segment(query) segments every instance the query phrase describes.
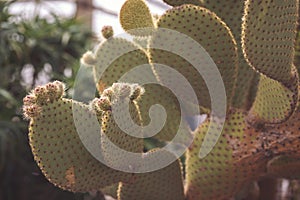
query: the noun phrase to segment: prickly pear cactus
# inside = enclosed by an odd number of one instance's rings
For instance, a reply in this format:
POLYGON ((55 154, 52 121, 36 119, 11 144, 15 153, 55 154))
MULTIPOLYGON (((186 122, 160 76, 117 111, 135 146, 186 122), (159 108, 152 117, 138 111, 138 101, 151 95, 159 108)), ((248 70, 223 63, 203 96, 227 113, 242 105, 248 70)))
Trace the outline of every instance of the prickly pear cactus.
MULTIPOLYGON (((82 56, 81 62, 93 70, 93 77, 99 96, 93 99, 89 105, 69 99, 63 98, 64 90, 63 84, 57 81, 36 88, 24 98, 24 116, 30 120, 29 131, 30 144, 36 161, 49 181, 61 188, 76 192, 82 192, 98 190, 111 195, 119 200, 136 199, 181 200, 232 199, 251 198, 251 191, 247 190, 263 177, 294 179, 300 179, 300 145, 299 66, 299 52, 295 52, 295 48, 299 50, 299 40, 295 43, 299 13, 299 0, 201 0, 163 1, 173 7, 160 16, 152 16, 145 0, 126 0, 120 11, 120 22, 125 31, 132 35, 133 39, 129 40, 115 36, 111 26, 103 26, 102 33, 104 39, 93 52, 89 51, 82 56), (226 96, 225 100, 226 116, 216 115, 212 108, 212 96, 207 84, 207 80, 217 81, 214 73, 200 73, 196 69, 204 70, 205 66, 216 67, 222 80, 226 96), (146 167, 147 159, 152 159, 158 155, 162 155, 153 163, 173 160, 169 164, 159 169, 142 173, 133 173, 134 169, 146 167), (177 96, 176 90, 183 91, 189 90, 187 85, 181 84, 178 77, 184 77, 195 94, 197 102, 192 101, 189 96, 177 96), (193 132, 186 120, 203 113, 207 114, 205 121, 197 124, 197 128, 193 132), (144 138, 150 137, 166 146, 151 150, 145 149, 144 138), (183 38, 189 38, 204 48, 206 57, 202 57, 183 38), (140 161, 137 165, 127 163, 126 152, 139 154, 140 161), (165 122, 152 136, 148 127, 152 124, 161 123, 162 113, 166 115, 165 122), (86 148, 86 144, 99 151, 102 162, 98 159, 86 148), (172 73, 165 73, 165 69, 158 64, 165 65, 181 75, 175 78, 172 73), (158 104, 164 108, 164 112, 151 112, 152 106, 158 104), (186 150, 184 156, 177 152, 180 147, 186 150), (180 155, 185 158, 184 168, 179 159, 180 155), (124 153, 115 152, 115 148, 122 149, 124 153), (198 61, 199 66, 194 66, 194 61, 198 61), (207 61, 207 55, 214 65, 207 61), (202 150, 209 153, 203 156, 202 150)), ((217 96, 217 109, 223 103, 220 92, 217 96)))
MULTIPOLYGON (((94 190, 98 190, 104 186, 119 182, 121 180, 130 180, 131 175, 114 170, 101 163, 91 155, 82 143, 80 139, 75 125, 76 121, 82 124, 82 129, 91 130, 94 125, 90 119, 92 115, 97 115, 89 106, 72 100, 63 98, 64 85, 58 81, 39 87, 35 88, 32 93, 24 98, 24 113, 26 117, 30 119, 29 132, 29 138, 31 147, 36 161, 43 172, 49 181, 61 188, 76 192, 86 192, 94 190), (73 111, 77 113, 75 118, 73 111)), ((96 134, 100 134, 97 129, 88 133, 91 135, 96 134)), ((97 117, 102 118, 101 113, 97 117)))

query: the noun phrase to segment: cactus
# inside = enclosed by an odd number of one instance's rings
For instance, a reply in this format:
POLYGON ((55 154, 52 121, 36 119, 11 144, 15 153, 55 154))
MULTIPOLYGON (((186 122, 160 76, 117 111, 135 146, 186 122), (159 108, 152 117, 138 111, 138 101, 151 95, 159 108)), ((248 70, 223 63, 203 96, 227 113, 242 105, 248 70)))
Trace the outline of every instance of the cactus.
MULTIPOLYGON (((299 0, 231 0, 227 1, 209 0, 163 1, 173 7, 160 16, 153 18, 144 0, 126 0, 120 12, 120 22, 125 31, 134 36, 132 41, 117 37, 110 26, 105 26, 102 30, 104 39, 93 52, 89 51, 82 56, 81 61, 86 67, 92 67, 95 84, 99 96, 87 104, 63 97, 65 88, 62 83, 57 81, 36 88, 24 98, 24 117, 30 121, 29 130, 30 145, 36 161, 49 181, 63 189, 77 192, 100 191, 120 200, 134 199, 183 200, 216 199, 241 199, 259 195, 248 189, 256 186, 255 182, 267 177, 275 178, 300 179, 300 144, 299 65, 299 42, 295 43, 299 13, 299 0), (209 61, 213 61, 223 82, 226 95, 225 101, 226 117, 212 110, 213 103, 207 80, 217 81, 216 76, 212 71, 204 71, 206 65, 209 69, 215 66, 209 61), (161 123, 161 112, 151 112, 152 106, 159 103, 164 109, 166 116, 165 122, 155 135, 151 135, 150 125, 161 123), (185 118, 199 113, 208 115, 206 119, 193 132, 185 118), (146 137, 151 137, 165 146, 150 150, 145 148, 144 142, 146 137), (158 64, 168 66, 187 80, 187 85, 181 84, 179 77, 174 78, 174 73, 165 73, 165 69, 158 64), (199 57, 199 53, 187 41, 193 41, 202 46, 209 58, 199 57), (188 83, 192 88, 197 102, 185 95, 188 83), (193 64, 196 60, 206 76, 201 76, 193 64), (127 155, 127 151, 137 156, 137 162, 132 162, 127 155), (86 144, 101 153, 95 157, 86 144), (133 72, 138 66, 144 66, 133 73, 128 77, 128 72, 133 72), (179 54, 187 46, 190 51, 179 54), (183 156, 178 149, 187 150, 183 156), (167 34, 160 34, 168 30, 174 31, 167 34), (124 153, 114 150, 118 146, 124 153), (183 38, 178 38, 175 32, 181 34, 183 38), (154 168, 161 163, 165 163, 158 168, 154 168), (201 154, 202 150, 208 154, 201 154), (184 159, 178 159, 181 155, 184 159)), ((222 93, 215 95, 217 110, 222 108, 222 93)))

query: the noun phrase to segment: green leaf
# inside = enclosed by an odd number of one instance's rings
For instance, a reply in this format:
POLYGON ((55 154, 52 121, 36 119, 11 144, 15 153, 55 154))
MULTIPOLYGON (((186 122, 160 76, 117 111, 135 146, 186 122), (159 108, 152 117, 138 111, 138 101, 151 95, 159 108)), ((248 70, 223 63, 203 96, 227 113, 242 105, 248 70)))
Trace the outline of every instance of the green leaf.
POLYGON ((1 96, 11 103, 15 105, 19 104, 18 103, 17 101, 7 90, 3 89, 0 88, 0 96, 1 96))

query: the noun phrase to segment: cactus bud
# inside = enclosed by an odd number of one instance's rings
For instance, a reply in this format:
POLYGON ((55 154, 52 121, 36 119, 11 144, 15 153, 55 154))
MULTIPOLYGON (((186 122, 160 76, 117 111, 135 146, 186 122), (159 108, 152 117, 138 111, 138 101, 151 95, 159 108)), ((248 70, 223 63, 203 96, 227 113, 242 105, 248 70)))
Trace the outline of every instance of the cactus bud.
POLYGON ((106 111, 111 110, 111 103, 108 97, 101 97, 98 101, 97 103, 99 108, 103 111, 106 111))
POLYGON ((40 105, 42 105, 46 104, 49 99, 49 94, 48 96, 47 90, 45 86, 39 86, 35 88, 33 92, 33 93, 36 97, 36 103, 40 105))
POLYGON ((132 88, 132 94, 130 96, 130 100, 134 100, 140 97, 144 92, 144 88, 140 87, 142 86, 137 85, 133 85, 132 88))
POLYGON ((131 92, 131 86, 129 84, 123 83, 114 83, 112 86, 112 88, 115 93, 115 97, 118 98, 118 97, 123 98, 129 97, 129 96, 131 92))
POLYGON ((55 100, 56 100, 58 89, 57 85, 56 85, 53 83, 48 83, 45 87, 47 91, 48 97, 51 103, 52 102, 55 100))
POLYGON ((65 84, 59 81, 54 81, 53 84, 55 84, 57 88, 56 95, 56 100, 57 100, 65 95, 65 84))
POLYGON ((36 96, 32 94, 30 94, 28 95, 23 98, 23 102, 24 106, 28 106, 32 105, 36 103, 36 96))
POLYGON ((40 114, 41 110, 41 109, 42 108, 37 105, 28 105, 30 106, 25 106, 23 107, 23 111, 25 119, 30 119, 36 117, 40 114))
POLYGON ((103 26, 102 31, 101 29, 102 36, 106 39, 108 39, 113 36, 114 32, 112 26, 103 26))
POLYGON ((88 65, 90 66, 95 64, 96 63, 96 59, 93 53, 94 52, 88 51, 82 56, 81 61, 81 63, 85 64, 83 65, 88 65))

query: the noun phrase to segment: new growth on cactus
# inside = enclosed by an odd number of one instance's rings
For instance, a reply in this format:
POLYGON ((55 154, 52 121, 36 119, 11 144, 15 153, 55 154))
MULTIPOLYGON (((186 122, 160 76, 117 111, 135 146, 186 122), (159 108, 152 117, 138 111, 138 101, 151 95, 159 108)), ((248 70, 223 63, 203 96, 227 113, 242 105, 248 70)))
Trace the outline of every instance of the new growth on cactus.
POLYGON ((102 28, 103 40, 94 51, 87 51, 81 59, 84 68, 92 67, 95 85, 99 96, 92 98, 88 104, 64 98, 64 84, 58 81, 36 88, 24 98, 23 112, 26 119, 30 120, 29 131, 30 144, 36 162, 50 182, 63 189, 75 192, 101 191, 119 200, 154 200, 251 199, 253 183, 266 177, 275 179, 284 178, 292 180, 300 178, 300 135, 299 74, 295 60, 295 42, 299 9, 299 0, 184 0, 180 1, 164 0, 172 7, 160 16, 154 18, 144 0, 126 0, 120 11, 120 22, 125 31, 133 37, 132 41, 114 35, 111 25, 102 28), (206 120, 193 131, 190 127, 186 117, 194 117, 200 114, 207 114, 206 120), (144 142, 150 137, 166 146, 146 150, 144 142), (211 83, 222 85, 220 91, 212 91, 211 83))

